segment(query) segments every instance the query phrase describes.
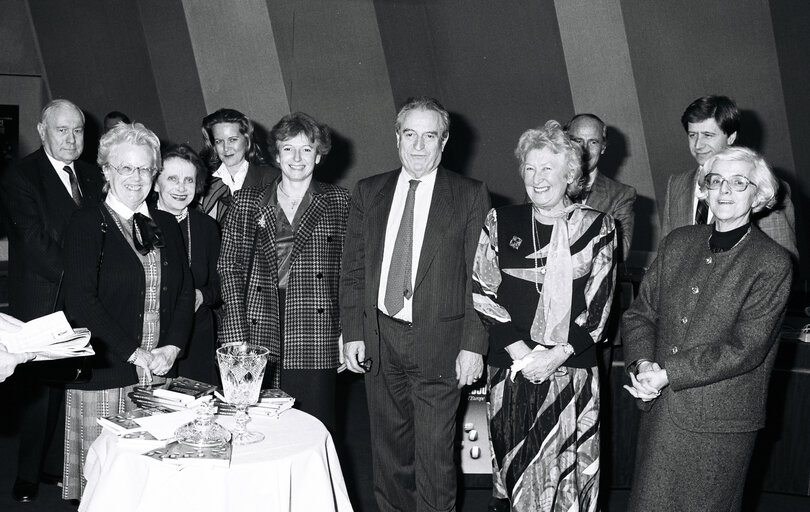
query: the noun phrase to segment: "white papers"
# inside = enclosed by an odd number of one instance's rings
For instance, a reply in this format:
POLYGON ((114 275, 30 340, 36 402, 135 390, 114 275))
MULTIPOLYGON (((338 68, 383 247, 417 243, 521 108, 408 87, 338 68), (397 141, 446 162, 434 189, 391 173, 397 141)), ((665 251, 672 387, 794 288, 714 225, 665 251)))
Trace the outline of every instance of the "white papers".
POLYGON ((143 427, 158 440, 164 440, 174 437, 177 429, 182 426, 194 420, 197 412, 193 409, 189 409, 170 413, 160 414, 134 419, 135 422, 143 427))
POLYGON ((72 329, 62 311, 59 311, 27 322, 19 331, 11 333, 0 333, 0 344, 4 345, 7 351, 13 353, 31 352, 36 354, 35 361, 43 361, 93 355, 94 352, 89 342, 91 334, 87 328, 72 329))

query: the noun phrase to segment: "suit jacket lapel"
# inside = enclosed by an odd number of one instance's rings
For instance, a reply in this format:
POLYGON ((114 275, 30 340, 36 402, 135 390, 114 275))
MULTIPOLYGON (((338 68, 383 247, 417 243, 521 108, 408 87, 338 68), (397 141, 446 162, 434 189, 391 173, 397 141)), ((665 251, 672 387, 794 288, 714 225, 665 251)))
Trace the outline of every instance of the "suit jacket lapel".
POLYGON ((294 241, 291 257, 291 261, 294 262, 300 254, 304 246, 315 228, 326 211, 328 206, 328 201, 325 193, 323 193, 317 183, 313 183, 313 196, 312 201, 302 217, 294 241))
MULTIPOLYGON (((254 259, 254 269, 256 268, 255 258, 256 260, 259 254, 266 255, 265 259, 270 266, 270 274, 276 276, 278 271, 275 245, 277 225, 276 208, 269 204, 265 204, 256 210, 254 222, 257 227, 257 238, 256 249, 253 255, 247 256, 254 259)), ((246 276, 249 282, 252 276, 246 276)), ((252 273, 257 274, 255 271, 252 273)))
POLYGON ((694 192, 697 176, 697 167, 684 179, 680 183, 675 195, 677 199, 678 209, 677 218, 678 222, 674 223, 672 227, 678 227, 688 225, 692 225, 694 221, 694 213, 693 206, 694 192))
POLYGON ((598 171, 585 204, 595 209, 603 212, 607 212, 609 208, 610 197, 607 189, 610 184, 599 171, 598 171))
POLYGON ((368 268, 372 270, 371 274, 378 282, 369 284, 369 289, 374 291, 375 298, 378 289, 383 256, 387 224, 399 174, 401 170, 391 172, 386 181, 375 196, 370 198, 366 214, 368 230, 367 235, 369 252, 365 255, 368 268))
POLYGON ((424 278, 437 251, 444 238, 444 231, 447 225, 447 219, 451 218, 453 210, 453 196, 447 175, 441 167, 437 170, 437 174, 430 207, 414 286, 415 291, 424 278))
POLYGON ((65 226, 71 214, 78 208, 57 173, 50 161, 45 153, 44 149, 41 149, 42 152, 39 158, 38 165, 38 169, 40 173, 40 179, 43 189, 43 197, 47 199, 47 203, 52 212, 61 212, 59 216, 60 218, 64 213, 63 222, 65 226))

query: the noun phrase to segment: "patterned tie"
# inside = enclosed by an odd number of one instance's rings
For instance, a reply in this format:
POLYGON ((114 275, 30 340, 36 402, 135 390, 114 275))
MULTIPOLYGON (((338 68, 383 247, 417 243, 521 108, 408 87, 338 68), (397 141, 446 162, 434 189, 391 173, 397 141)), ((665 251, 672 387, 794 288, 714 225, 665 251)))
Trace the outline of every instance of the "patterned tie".
POLYGON ((413 294, 411 280, 412 272, 413 218, 416 187, 420 184, 420 180, 411 180, 400 225, 397 235, 390 264, 384 302, 388 315, 395 316, 404 306, 404 297, 411 298, 413 294))
POLYGON ((82 195, 80 190, 78 184, 76 177, 73 171, 70 166, 64 166, 63 169, 69 176, 69 182, 71 190, 71 195, 76 205, 80 207, 82 203, 82 195))
POLYGON ((705 225, 708 220, 708 207, 707 203, 703 200, 698 199, 695 215, 695 225, 705 225))

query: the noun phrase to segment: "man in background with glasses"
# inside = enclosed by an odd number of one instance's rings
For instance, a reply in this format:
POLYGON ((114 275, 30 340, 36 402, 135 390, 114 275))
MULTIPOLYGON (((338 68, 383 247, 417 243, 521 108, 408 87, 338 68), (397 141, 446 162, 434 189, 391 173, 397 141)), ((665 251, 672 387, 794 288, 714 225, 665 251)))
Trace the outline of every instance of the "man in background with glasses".
MULTIPOLYGON (((0 188, 0 204, 9 239, 8 283, 10 313, 23 322, 63 309, 60 287, 63 270, 61 255, 62 237, 72 213, 82 206, 100 202, 103 179, 97 167, 78 160, 84 148, 84 113, 69 100, 58 99, 50 102, 43 108, 37 128, 42 144, 41 148, 17 162, 4 174, 0 188)), ((12 492, 15 501, 28 502, 37 498, 39 482, 56 484, 61 479, 63 452, 64 418, 64 386, 45 383, 49 380, 40 363, 21 366, 15 376, 18 391, 20 444, 17 477, 12 492)))
MULTIPOLYGON (((697 99, 688 106, 681 117, 681 122, 687 134, 690 151, 697 164, 696 168, 680 174, 671 175, 668 181, 666 196, 662 219, 661 239, 675 228, 687 225, 710 223, 714 220, 706 202, 697 198, 700 181, 705 176, 701 166, 712 156, 733 144, 737 138, 740 125, 740 113, 734 101, 726 96, 705 96, 697 99)), ((794 259, 799 259, 796 241, 794 208, 790 198, 790 187, 780 179, 780 190, 776 196, 781 199, 773 209, 766 209, 752 218, 759 229, 790 252, 794 259)))

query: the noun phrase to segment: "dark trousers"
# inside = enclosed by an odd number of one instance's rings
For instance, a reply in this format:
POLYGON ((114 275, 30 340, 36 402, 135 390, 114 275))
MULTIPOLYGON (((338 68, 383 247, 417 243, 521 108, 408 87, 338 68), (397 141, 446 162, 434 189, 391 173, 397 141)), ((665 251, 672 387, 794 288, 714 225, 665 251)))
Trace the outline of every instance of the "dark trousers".
POLYGON ((398 511, 455 511, 457 477, 453 447, 460 393, 454 376, 435 379, 425 377, 415 363, 416 347, 412 327, 379 313, 380 360, 372 363, 379 366, 379 372, 373 369, 365 378, 372 444, 372 461, 375 498, 381 512, 398 511))
POLYGON ((17 478, 34 483, 39 482, 42 471, 51 475, 61 476, 63 463, 65 419, 64 397, 65 391, 63 386, 46 384, 42 382, 35 368, 36 362, 20 366, 16 378, 20 406, 19 423, 19 438, 18 467, 17 478))
POLYGON ((335 369, 312 370, 304 369, 281 369, 281 389, 295 398, 295 408, 314 416, 324 424, 333 436, 335 435, 335 390, 337 373, 335 369))

